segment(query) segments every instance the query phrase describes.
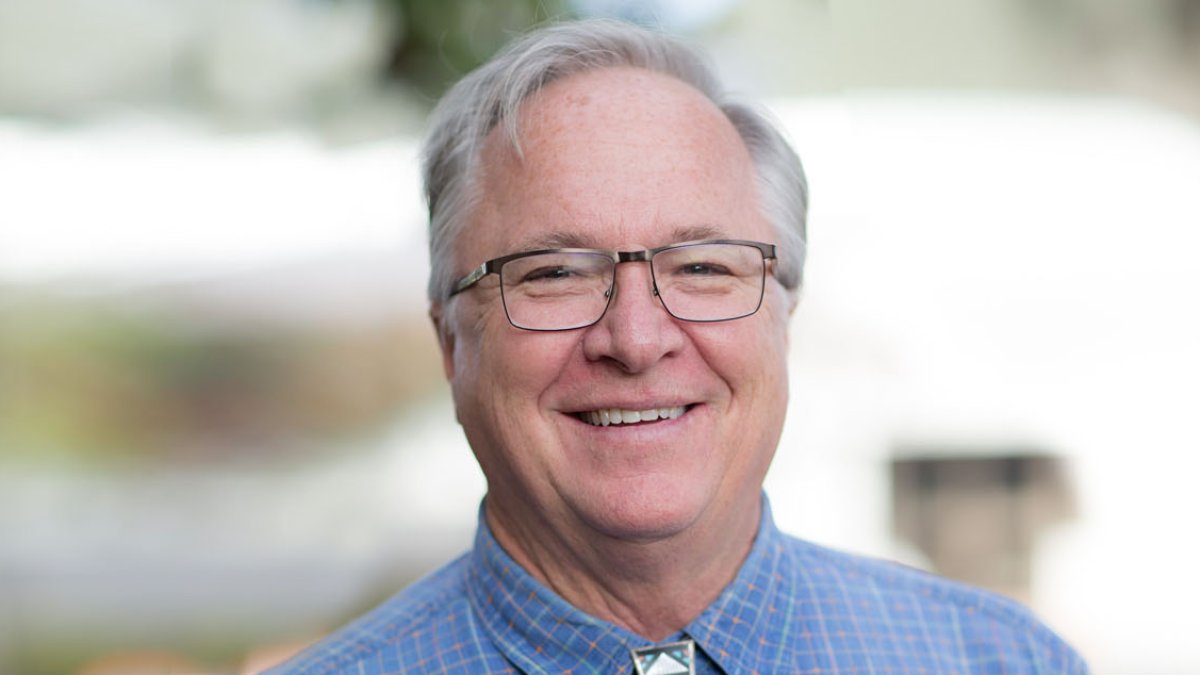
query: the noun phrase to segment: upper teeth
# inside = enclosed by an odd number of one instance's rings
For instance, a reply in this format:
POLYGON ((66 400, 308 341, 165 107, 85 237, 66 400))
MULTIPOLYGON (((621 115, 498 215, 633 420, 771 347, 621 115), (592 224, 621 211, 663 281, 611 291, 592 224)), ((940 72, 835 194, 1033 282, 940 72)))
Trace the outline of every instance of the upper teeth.
POLYGON ((642 411, 611 408, 585 412, 579 415, 586 421, 597 426, 607 426, 617 424, 625 424, 649 421, 654 421, 658 419, 674 419, 680 417, 686 410, 684 406, 664 408, 656 408, 642 411))

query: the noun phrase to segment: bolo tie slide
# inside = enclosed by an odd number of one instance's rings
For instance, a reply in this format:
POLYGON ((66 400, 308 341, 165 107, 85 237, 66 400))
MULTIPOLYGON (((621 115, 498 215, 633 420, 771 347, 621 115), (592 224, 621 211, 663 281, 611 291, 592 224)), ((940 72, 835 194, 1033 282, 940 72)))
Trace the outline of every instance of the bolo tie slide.
POLYGON ((695 675, 695 643, 691 639, 677 642, 668 643, 630 650, 634 664, 636 675, 695 675))

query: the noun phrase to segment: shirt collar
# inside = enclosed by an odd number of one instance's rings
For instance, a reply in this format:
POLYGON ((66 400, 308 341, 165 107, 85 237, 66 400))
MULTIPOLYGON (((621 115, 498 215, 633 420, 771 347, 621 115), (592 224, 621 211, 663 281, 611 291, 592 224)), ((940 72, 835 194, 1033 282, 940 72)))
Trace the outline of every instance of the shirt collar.
POLYGON ((582 612, 532 577, 503 550, 490 532, 481 506, 477 531, 468 574, 468 597, 476 616, 499 650, 524 673, 600 672, 624 672, 632 667, 629 652, 630 645, 642 645, 645 641, 630 631, 582 612))
MULTIPOLYGON (((515 665, 526 673, 558 673, 572 671, 627 672, 633 669, 629 649, 647 646, 647 640, 628 630, 582 612, 529 575, 497 543, 486 523, 482 506, 469 570, 468 595, 475 614, 496 646, 515 665)), ((774 525, 767 499, 763 496, 761 524, 750 552, 739 573, 710 606, 672 640, 689 638, 727 673, 752 672, 759 661, 771 662, 775 646, 763 639, 764 629, 770 622, 789 576, 779 570, 783 552, 782 537, 774 525)))
POLYGON ((709 607, 687 626, 684 630, 725 673, 748 673, 762 671, 762 664, 775 664, 781 645, 778 640, 767 640, 768 629, 783 613, 793 593, 792 584, 793 576, 788 569, 784 538, 774 524, 769 502, 764 493, 762 501, 762 514, 758 532, 750 552, 735 578, 709 607))

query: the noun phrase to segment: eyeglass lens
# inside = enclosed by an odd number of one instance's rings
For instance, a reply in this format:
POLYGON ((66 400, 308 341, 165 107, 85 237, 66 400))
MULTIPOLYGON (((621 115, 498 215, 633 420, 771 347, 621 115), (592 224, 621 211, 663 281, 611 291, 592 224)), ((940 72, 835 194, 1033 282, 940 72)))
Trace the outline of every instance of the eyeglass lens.
MULTIPOLYGON (((552 252, 509 260, 500 270, 502 298, 510 320, 517 327, 535 330, 565 330, 594 324, 605 313, 615 276, 615 262, 602 253, 572 252, 552 252)), ((659 251, 651 260, 653 278, 664 306, 676 318, 691 321, 723 321, 753 314, 761 302, 765 273, 764 258, 758 248, 738 244, 715 243, 679 246, 659 251)))

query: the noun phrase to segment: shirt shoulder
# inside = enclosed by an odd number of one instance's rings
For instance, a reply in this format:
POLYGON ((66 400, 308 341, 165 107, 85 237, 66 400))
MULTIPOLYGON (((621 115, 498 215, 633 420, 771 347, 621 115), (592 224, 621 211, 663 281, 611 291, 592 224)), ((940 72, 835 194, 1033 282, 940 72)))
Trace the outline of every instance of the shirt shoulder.
POLYGON ((970 672, 1065 673, 1087 673, 1086 663, 1067 643, 1023 605, 1013 599, 897 563, 838 551, 784 535, 783 544, 794 564, 793 573, 799 575, 798 587, 806 587, 826 609, 830 620, 843 635, 850 627, 864 635, 871 635, 882 658, 890 652, 919 660, 926 658, 953 671, 963 668, 970 672))
POLYGON ((447 672, 475 672, 479 670, 498 670, 493 667, 480 668, 498 654, 488 648, 472 613, 466 587, 470 557, 463 556, 411 585, 366 614, 318 642, 284 663, 266 672, 267 675, 312 675, 349 672, 360 674, 447 672))

